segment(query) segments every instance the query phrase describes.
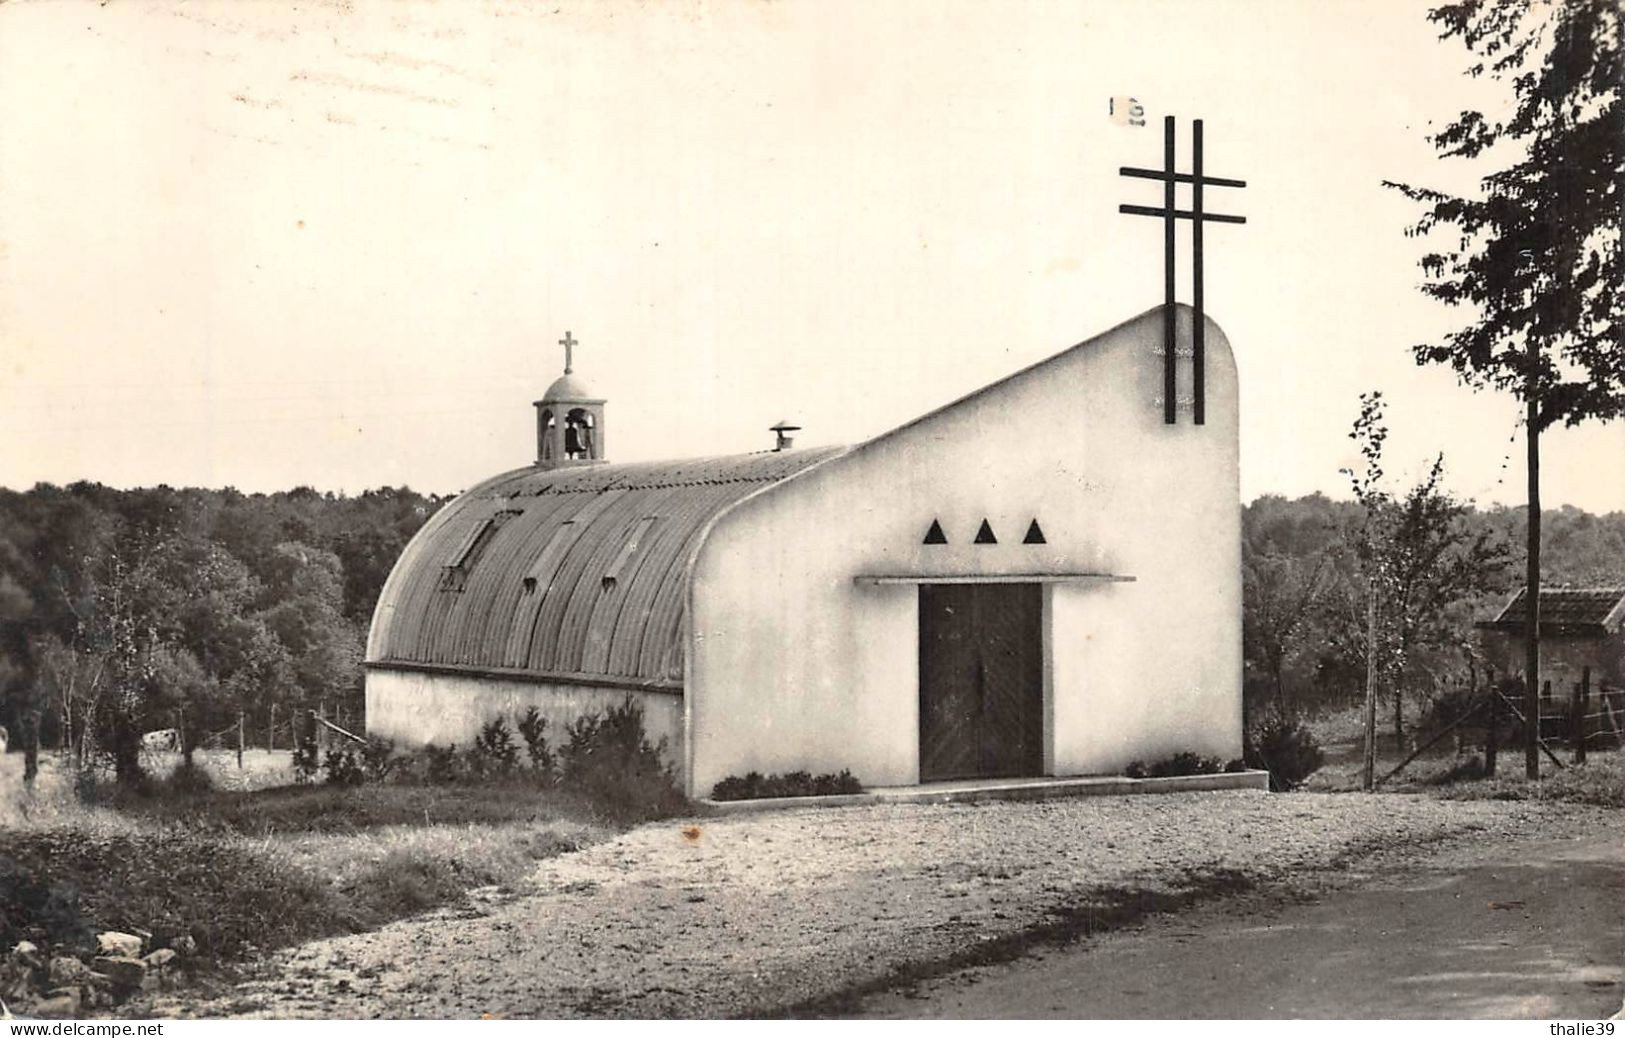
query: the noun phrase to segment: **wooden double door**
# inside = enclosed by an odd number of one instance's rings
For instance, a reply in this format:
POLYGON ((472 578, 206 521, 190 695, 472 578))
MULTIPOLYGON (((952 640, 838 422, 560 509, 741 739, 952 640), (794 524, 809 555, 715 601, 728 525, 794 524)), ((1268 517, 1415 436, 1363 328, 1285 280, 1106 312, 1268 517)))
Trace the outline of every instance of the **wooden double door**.
POLYGON ((920 781, 1038 775, 1043 767, 1042 591, 1039 584, 922 584, 919 589, 920 781))

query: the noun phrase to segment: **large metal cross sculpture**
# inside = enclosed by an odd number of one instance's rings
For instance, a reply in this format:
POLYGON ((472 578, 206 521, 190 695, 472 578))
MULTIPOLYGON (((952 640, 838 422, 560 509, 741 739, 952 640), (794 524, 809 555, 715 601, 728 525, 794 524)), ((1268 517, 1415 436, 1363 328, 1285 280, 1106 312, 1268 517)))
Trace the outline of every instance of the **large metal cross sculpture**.
POLYGON ((1246 223, 1244 217, 1203 211, 1203 186, 1245 188, 1246 181, 1203 176, 1203 122, 1199 119, 1193 121, 1192 174, 1175 172, 1175 117, 1167 116, 1164 121, 1164 162, 1162 170, 1120 167, 1120 175, 1163 181, 1165 197, 1161 208, 1124 204, 1119 206, 1120 213, 1158 217, 1164 221, 1165 264, 1164 359, 1164 420, 1168 425, 1176 422, 1175 283, 1175 229, 1178 218, 1192 221, 1193 291, 1194 324, 1193 333, 1194 424, 1205 423, 1205 341, 1203 279, 1203 227, 1205 222, 1246 223), (1177 209, 1174 201, 1177 183, 1191 184, 1191 210, 1177 209))

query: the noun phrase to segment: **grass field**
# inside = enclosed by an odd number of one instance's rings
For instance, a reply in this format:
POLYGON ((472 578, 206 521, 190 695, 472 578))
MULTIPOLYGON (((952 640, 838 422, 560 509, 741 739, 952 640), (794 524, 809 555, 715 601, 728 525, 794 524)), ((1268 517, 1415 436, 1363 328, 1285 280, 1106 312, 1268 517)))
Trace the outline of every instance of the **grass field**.
MULTIPOLYGON (((1625 808, 1625 752, 1616 749, 1592 750, 1585 765, 1572 765, 1572 753, 1567 747, 1554 747, 1562 768, 1542 754, 1540 779, 1530 780, 1525 777, 1522 745, 1502 745, 1495 778, 1482 779, 1482 747, 1478 738, 1470 736, 1460 748, 1449 735, 1379 787, 1387 792, 1422 793, 1448 799, 1555 800, 1625 808)), ((1325 751, 1326 763, 1304 783, 1305 790, 1323 792, 1358 790, 1362 784, 1363 734, 1359 709, 1342 711, 1308 722, 1325 751)), ((1379 720, 1376 775, 1380 779, 1408 757, 1414 746, 1401 746, 1379 720)))
MULTIPOLYGON (((199 755, 216 788, 195 794, 164 791, 141 797, 112 793, 83 804, 74 795, 64 767, 48 756, 32 794, 21 786, 21 754, 0 754, 0 947, 25 938, 63 952, 84 949, 100 929, 147 930, 159 945, 186 933, 198 943, 197 965, 212 967, 314 937, 366 929, 457 900, 472 887, 521 886, 538 860, 596 842, 628 827, 603 817, 582 799, 526 786, 292 786, 288 754, 250 751, 239 770, 231 753, 199 755)), ((173 760, 150 761, 159 778, 173 768, 173 760)))

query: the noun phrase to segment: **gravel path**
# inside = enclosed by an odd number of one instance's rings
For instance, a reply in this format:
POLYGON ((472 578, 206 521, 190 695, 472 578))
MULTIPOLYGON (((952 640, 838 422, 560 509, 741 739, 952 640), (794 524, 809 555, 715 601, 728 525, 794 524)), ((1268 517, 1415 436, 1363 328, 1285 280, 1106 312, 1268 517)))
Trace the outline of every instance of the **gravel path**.
POLYGON ((296 1017, 714 1017, 769 1011, 873 981, 909 964, 929 963, 1054 920, 1119 888, 1185 892, 1217 874, 1265 882, 1323 869, 1351 856, 1473 832, 1492 837, 1570 828, 1595 809, 1516 802, 1444 802, 1417 796, 1282 795, 1237 791, 1024 802, 812 809, 652 824, 597 846, 544 863, 522 897, 478 898, 469 906, 394 924, 380 931, 311 943, 273 956, 261 977, 207 1003, 155 1002, 154 1015, 296 1017))
POLYGON ((1625 989, 1625 811, 1614 811, 1576 835, 1450 841, 1374 868, 1351 869, 1315 887, 1311 897, 1286 899, 1264 893, 1227 898, 1060 948, 1039 950, 1009 962, 957 972, 845 1004, 842 1015, 915 1019, 1145 1019, 1202 1018, 1599 1020, 1618 1012, 1625 989))

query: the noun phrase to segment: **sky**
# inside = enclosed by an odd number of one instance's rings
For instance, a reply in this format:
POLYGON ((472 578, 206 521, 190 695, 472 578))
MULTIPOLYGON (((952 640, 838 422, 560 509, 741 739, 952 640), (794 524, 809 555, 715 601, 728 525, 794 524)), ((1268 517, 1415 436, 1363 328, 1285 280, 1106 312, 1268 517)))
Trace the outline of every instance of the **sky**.
MULTIPOLYGON (((561 370, 564 331, 577 338, 576 373, 608 401, 605 444, 618 461, 766 449, 776 419, 797 420, 804 445, 865 440, 1162 302, 1160 226, 1116 211, 1119 202, 1158 203, 1158 185, 1117 176, 1119 165, 1160 165, 1162 116, 1180 117, 1180 165, 1188 165, 1189 119, 1205 118, 1208 174, 1247 180, 1245 190, 1211 190, 1208 204, 1249 221, 1207 230, 1207 310, 1232 340, 1241 373, 1242 496, 1346 493, 1359 393, 1380 389, 1389 401, 1388 467, 1398 489, 1443 450, 1450 490, 1486 505, 1524 500, 1523 445, 1513 398, 1461 388, 1448 368, 1416 366, 1409 349, 1466 319, 1417 293, 1422 244, 1402 233, 1418 212, 1382 179, 1464 188, 1475 171, 1438 160, 1424 137, 1469 105, 1504 111, 1509 93, 1461 74, 1467 58, 1408 0, 1096 0, 1092 2, 661 2, 23 2, 0 5, 0 487, 67 482, 351 491, 388 484, 445 493, 534 460, 534 401, 561 370), (1107 102, 1131 95, 1147 110, 1145 128, 1114 122, 1107 102)), ((1625 425, 1549 432, 1541 459, 1545 504, 1625 510, 1625 425)), ((1180 299, 1191 297, 1182 236, 1180 299)))

